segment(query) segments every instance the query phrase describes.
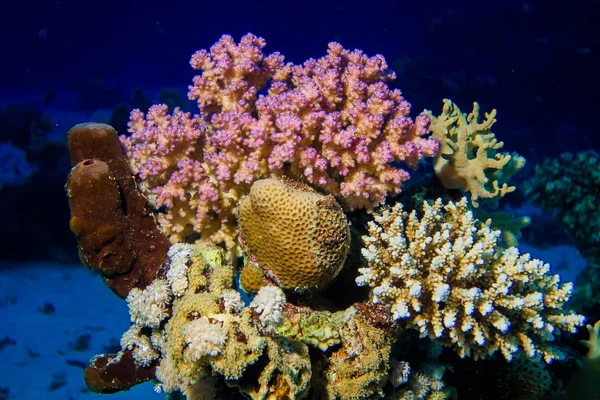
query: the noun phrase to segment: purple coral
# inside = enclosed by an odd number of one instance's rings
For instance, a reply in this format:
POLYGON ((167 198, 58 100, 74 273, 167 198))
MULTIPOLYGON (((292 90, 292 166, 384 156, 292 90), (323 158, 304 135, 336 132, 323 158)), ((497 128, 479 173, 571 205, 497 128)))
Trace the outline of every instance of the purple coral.
POLYGON ((237 45, 230 36, 223 36, 209 51, 201 50, 192 55, 191 66, 201 72, 189 88, 189 98, 198 101, 200 115, 191 116, 178 110, 168 116, 166 106, 153 106, 145 117, 139 110, 133 110, 130 125, 131 137, 122 137, 122 142, 134 170, 156 206, 166 206, 167 212, 158 219, 173 241, 180 241, 193 232, 209 234, 215 242, 230 242, 236 230, 232 212, 240 196, 246 194, 254 181, 273 175, 301 180, 336 196, 347 209, 370 208, 382 202, 387 196, 398 194, 410 173, 392 163, 401 162, 413 169, 422 157, 435 155, 439 143, 425 137, 429 122, 428 116, 421 115, 414 121, 409 117, 410 105, 397 89, 390 89, 385 83, 395 78, 381 55, 369 57, 359 50, 349 51, 336 42, 329 44, 327 55, 319 59, 309 59, 302 65, 285 64, 280 53, 263 56, 264 40, 248 33, 237 45), (263 88, 268 93, 258 95, 263 88))

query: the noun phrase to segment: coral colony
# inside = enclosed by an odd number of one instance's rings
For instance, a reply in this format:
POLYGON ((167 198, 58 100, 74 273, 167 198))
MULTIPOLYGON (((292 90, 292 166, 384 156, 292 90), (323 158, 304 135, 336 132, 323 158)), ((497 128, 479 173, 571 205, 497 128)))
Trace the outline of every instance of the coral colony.
MULTIPOLYGON (((92 123, 77 125, 68 134, 73 167, 66 185, 71 211, 70 227, 77 237, 82 264, 100 272, 107 286, 129 304, 131 328, 122 335, 120 352, 95 356, 84 371, 88 388, 99 393, 113 393, 153 380, 157 391, 192 399, 373 399, 451 399, 457 392, 444 381, 444 371, 453 368, 439 360, 443 350, 471 360, 501 359, 510 375, 510 365, 528 365, 530 390, 544 391, 537 376, 547 376, 546 364, 565 357, 558 338, 584 324, 584 318, 566 307, 574 286, 548 273, 550 265, 519 252, 516 241, 524 224, 489 215, 480 221, 477 210, 514 190, 507 182, 525 163, 518 154, 499 153, 502 145, 491 131, 495 110, 481 121, 477 104, 471 114, 465 115, 447 99, 440 117, 427 111, 411 120, 409 103, 387 83, 395 78, 381 55, 372 57, 331 42, 325 56, 297 65, 286 63, 281 53, 263 54, 264 40, 249 33, 238 43, 226 35, 210 48, 193 54, 190 65, 199 72, 189 89, 189 98, 198 102, 198 115, 160 105, 132 112, 127 135, 118 136, 110 126, 92 123), (426 198, 412 211, 397 198, 414 169, 429 156, 441 186, 455 197, 426 198), (412 342, 413 353, 406 352, 406 343, 412 342), (509 244, 500 239, 511 232, 509 244)), ((597 342, 597 330, 591 329, 590 347, 597 342)))

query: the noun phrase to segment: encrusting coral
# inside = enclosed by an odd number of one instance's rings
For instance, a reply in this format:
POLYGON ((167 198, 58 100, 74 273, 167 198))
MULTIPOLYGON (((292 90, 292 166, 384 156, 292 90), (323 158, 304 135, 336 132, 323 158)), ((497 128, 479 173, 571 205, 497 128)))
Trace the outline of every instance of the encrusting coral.
POLYGON ((409 117, 410 105, 397 89, 390 89, 385 83, 395 78, 381 55, 369 57, 359 50, 347 51, 339 43, 330 43, 326 57, 306 61, 303 65, 285 64, 279 52, 264 56, 262 50, 266 44, 262 38, 247 33, 238 44, 226 34, 209 51, 201 50, 192 55, 191 66, 200 72, 189 89, 189 98, 198 101, 200 114, 192 116, 177 109, 169 115, 166 105, 151 106, 146 115, 139 110, 132 111, 129 127, 130 136, 121 136, 121 141, 131 165, 152 205, 167 211, 158 213, 158 221, 164 233, 175 243, 194 240, 196 236, 235 247, 236 225, 232 212, 241 196, 247 194, 254 181, 272 176, 301 180, 334 196, 348 209, 369 208, 382 202, 386 196, 399 193, 409 175, 398 163, 415 169, 420 158, 435 155, 439 143, 426 137, 429 119, 423 114, 414 121, 409 117))
POLYGON ((239 200, 238 215, 240 229, 240 242, 249 261, 259 267, 282 288, 303 291, 325 285, 338 274, 343 265, 350 247, 350 232, 347 220, 341 208, 332 196, 325 196, 302 184, 274 179, 265 179, 254 182, 248 195, 239 200))
POLYGON ((359 269, 361 274, 356 280, 358 284, 371 286, 372 302, 387 304, 396 320, 404 319, 424 337, 435 339, 444 345, 454 347, 461 357, 472 356, 476 359, 486 358, 499 349, 507 360, 512 359, 514 353, 521 350, 530 357, 541 357, 547 361, 563 357, 561 351, 549 344, 561 331, 573 332, 584 323, 584 317, 562 309, 572 294, 572 283, 559 284, 559 275, 548 275, 549 265, 531 258, 529 254, 520 255, 517 248, 499 249, 497 243, 499 232, 490 230, 486 225, 477 229, 472 212, 468 210, 467 199, 463 198, 460 202, 443 205, 440 199, 432 205, 424 204, 424 214, 420 219, 415 211, 409 215, 400 204, 382 210, 368 226, 369 234, 363 237, 364 246, 363 253, 369 267, 359 269))
POLYGON ((336 399, 371 399, 383 397, 383 386, 387 383, 389 376, 389 362, 391 347, 391 337, 385 331, 378 329, 367 323, 365 319, 352 308, 345 312, 346 321, 340 328, 341 346, 330 355, 327 359, 317 363, 318 374, 313 384, 318 392, 322 393, 319 398, 336 399))
POLYGON ((327 311, 313 310, 307 307, 298 307, 287 303, 284 309, 285 316, 282 325, 277 329, 277 333, 295 340, 299 340, 308 345, 318 348, 323 352, 341 342, 340 335, 340 329, 347 319, 344 311, 333 313, 327 311))
POLYGON ((467 115, 462 113, 456 104, 445 98, 442 113, 439 117, 435 117, 430 111, 425 111, 431 120, 430 129, 433 138, 439 141, 440 148, 434 160, 434 169, 437 176, 445 187, 449 189, 460 189, 465 192, 469 192, 471 202, 474 207, 478 207, 480 199, 497 202, 498 198, 515 190, 515 186, 508 186, 507 181, 525 165, 525 159, 517 154, 500 153, 496 152, 503 147, 503 142, 499 142, 490 130, 492 125, 496 122, 496 109, 489 114, 486 113, 484 121, 480 122, 480 111, 478 103, 474 103, 473 111, 467 115))
POLYGON ((156 361, 156 378, 159 382, 157 388, 169 392, 178 390, 185 394, 197 389, 194 385, 200 380, 215 374, 222 376, 228 385, 237 387, 254 399, 264 399, 271 393, 284 387, 288 399, 299 398, 308 390, 311 373, 310 361, 306 345, 283 337, 271 338, 266 335, 282 324, 282 309, 286 299, 281 289, 273 286, 263 287, 249 307, 245 307, 238 292, 233 289, 233 268, 224 262, 224 251, 207 244, 201 245, 178 244, 170 248, 166 274, 176 278, 157 280, 143 291, 131 292, 127 299, 133 324, 122 340, 123 349, 133 349, 133 354, 136 362, 144 366, 156 361), (243 377, 247 370, 261 358, 268 360, 266 366, 260 365, 258 384, 245 384, 243 377), (273 378, 277 378, 277 387, 273 387, 273 378))

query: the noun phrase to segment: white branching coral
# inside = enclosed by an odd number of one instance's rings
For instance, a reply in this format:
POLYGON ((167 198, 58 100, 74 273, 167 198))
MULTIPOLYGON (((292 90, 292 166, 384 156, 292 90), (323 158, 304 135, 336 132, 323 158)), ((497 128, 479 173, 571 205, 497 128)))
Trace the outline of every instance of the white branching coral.
POLYGON ((227 340, 227 328, 223 327, 221 323, 217 322, 212 322, 206 317, 202 317, 191 321, 184 325, 183 332, 184 341, 187 345, 186 352, 193 361, 197 361, 206 356, 216 356, 221 353, 223 346, 227 340))
POLYGON ((134 360, 140 365, 144 367, 148 366, 160 356, 153 346, 150 337, 142 333, 140 326, 133 324, 123 335, 120 342, 122 350, 131 350, 134 360))
POLYGON ((476 359, 485 358, 498 350, 510 361, 513 354, 521 349, 530 357, 542 356, 547 362, 563 356, 560 351, 549 344, 560 331, 574 332, 584 321, 584 317, 562 309, 574 290, 571 283, 560 284, 559 275, 548 275, 549 265, 526 254, 520 255, 517 248, 502 249, 497 246, 500 231, 493 231, 485 226, 477 227, 475 219, 467 206, 467 199, 463 198, 460 202, 443 205, 440 199, 432 205, 424 203, 424 215, 419 219, 415 210, 409 215, 400 204, 382 210, 369 225, 369 234, 363 237, 364 247, 361 251, 369 266, 362 268, 356 281, 359 286, 371 286, 371 302, 388 305, 395 320, 406 319, 409 327, 417 329, 422 337, 429 337, 456 349, 461 357, 472 356, 476 359))
POLYGON ((226 289, 222 291, 220 298, 223 303, 223 306, 226 311, 237 312, 241 311, 244 307, 244 303, 241 297, 241 295, 237 290, 233 289, 226 289))
POLYGON ((283 315, 282 311, 286 301, 284 292, 278 286, 263 286, 253 300, 249 306, 251 308, 259 315, 259 320, 263 328, 268 332, 274 332, 277 328, 283 324, 283 315))
POLYGON ((399 361, 394 358, 390 358, 390 382, 395 388, 408 382, 409 377, 411 372, 411 368, 408 362, 403 361, 399 361))
POLYGON ((188 286, 188 266, 192 261, 192 247, 188 244, 175 244, 168 250, 169 268, 166 275, 167 280, 171 288, 172 292, 175 296, 182 296, 188 286))
POLYGON ((165 279, 157 279, 143 290, 136 288, 131 290, 126 299, 129 308, 131 320, 134 324, 156 328, 168 315, 168 307, 171 301, 171 291, 169 285, 165 279))

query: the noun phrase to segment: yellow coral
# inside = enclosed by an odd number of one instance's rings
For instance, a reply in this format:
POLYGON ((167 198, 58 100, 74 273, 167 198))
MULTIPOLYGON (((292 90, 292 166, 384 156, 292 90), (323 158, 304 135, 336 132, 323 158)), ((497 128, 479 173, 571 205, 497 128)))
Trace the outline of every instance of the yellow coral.
POLYGON ((263 269, 284 289, 305 290, 325 285, 338 274, 343 265, 349 249, 350 239, 349 227, 343 211, 332 196, 324 196, 301 184, 272 179, 265 179, 254 182, 248 196, 241 198, 238 209, 238 215, 241 232, 241 240, 245 253, 249 259, 263 269))
POLYGON ((369 225, 369 235, 363 237, 364 247, 362 253, 368 263, 368 268, 361 268, 357 284, 371 286, 371 302, 389 305, 395 319, 407 319, 409 326, 417 329, 423 337, 427 336, 457 350, 460 356, 487 357, 499 349, 508 361, 521 348, 528 357, 542 356, 546 361, 562 357, 561 352, 548 344, 560 330, 573 332, 583 323, 584 317, 562 309, 574 290, 571 283, 560 284, 559 275, 548 275, 549 265, 531 258, 529 254, 520 255, 517 248, 502 249, 497 246, 499 233, 484 225, 477 229, 472 212, 468 210, 467 199, 463 198, 460 202, 443 205, 440 198, 432 205, 424 203, 424 215, 419 219, 415 210, 409 215, 400 204, 382 210, 369 225))
POLYGON ((348 320, 340 330, 342 340, 340 349, 332 353, 328 360, 317 365, 319 375, 314 382, 318 392, 325 392, 320 394, 320 398, 347 400, 354 399, 372 399, 382 397, 382 388, 388 382, 389 368, 389 362, 391 347, 391 338, 382 330, 371 326, 361 317, 357 315, 350 315, 348 320))
POLYGON ((600 391, 600 321, 597 321, 594 326, 588 324, 586 327, 590 336, 589 340, 580 342, 589 349, 588 353, 584 359, 582 367, 575 375, 569 383, 566 388, 565 394, 559 399, 563 400, 596 399, 600 391))
POLYGON ((250 382, 228 381, 229 385, 238 387, 253 399, 278 400, 291 400, 304 398, 310 387, 310 381, 312 376, 311 363, 307 346, 297 341, 291 341, 285 338, 266 338, 267 343, 265 365, 261 370, 257 382, 250 382))
POLYGON ((462 113, 458 107, 448 99, 444 99, 443 113, 437 118, 430 111, 426 111, 431 120, 430 129, 433 138, 440 142, 440 149, 435 158, 434 163, 435 173, 446 188, 451 189, 461 189, 466 192, 470 192, 472 205, 478 207, 479 199, 496 199, 515 190, 515 186, 508 186, 506 180, 524 166, 526 160, 515 153, 511 155, 496 152, 503 147, 503 142, 498 142, 494 134, 490 132, 490 128, 496 121, 496 110, 492 110, 490 114, 486 113, 484 122, 479 121, 480 112, 478 103, 474 103, 473 111, 467 115, 462 113))
POLYGON ((318 348, 323 351, 341 342, 339 330, 344 322, 344 315, 345 311, 340 311, 333 314, 327 311, 313 310, 307 307, 300 307, 287 304, 284 310, 285 316, 283 325, 277 329, 277 334, 300 341, 308 345, 318 348))
MULTIPOLYGON (((209 366, 227 379, 238 379, 249 364, 253 364, 262 354, 266 343, 252 322, 250 309, 238 314, 229 313, 224 310, 221 296, 225 290, 233 288, 233 267, 223 263, 224 254, 222 250, 210 245, 206 244, 202 246, 190 246, 192 262, 187 272, 189 284, 183 295, 174 300, 172 315, 165 327, 165 352, 171 363, 178 378, 186 382, 192 382, 209 371, 209 366), (190 325, 202 317, 215 327, 214 332, 224 335, 221 339, 214 338, 215 341, 203 356, 191 352, 189 338, 190 325)), ((207 329, 206 324, 200 329, 207 329)))
POLYGON ((240 285, 242 289, 247 293, 252 294, 257 294, 260 288, 266 284, 266 280, 263 271, 259 267, 252 263, 247 263, 243 268, 240 274, 240 285))
POLYGON ((587 330, 588 330, 590 337, 588 341, 582 340, 581 343, 589 349, 586 358, 590 360, 596 359, 600 359, 600 320, 593 325, 590 324, 586 325, 587 330))

